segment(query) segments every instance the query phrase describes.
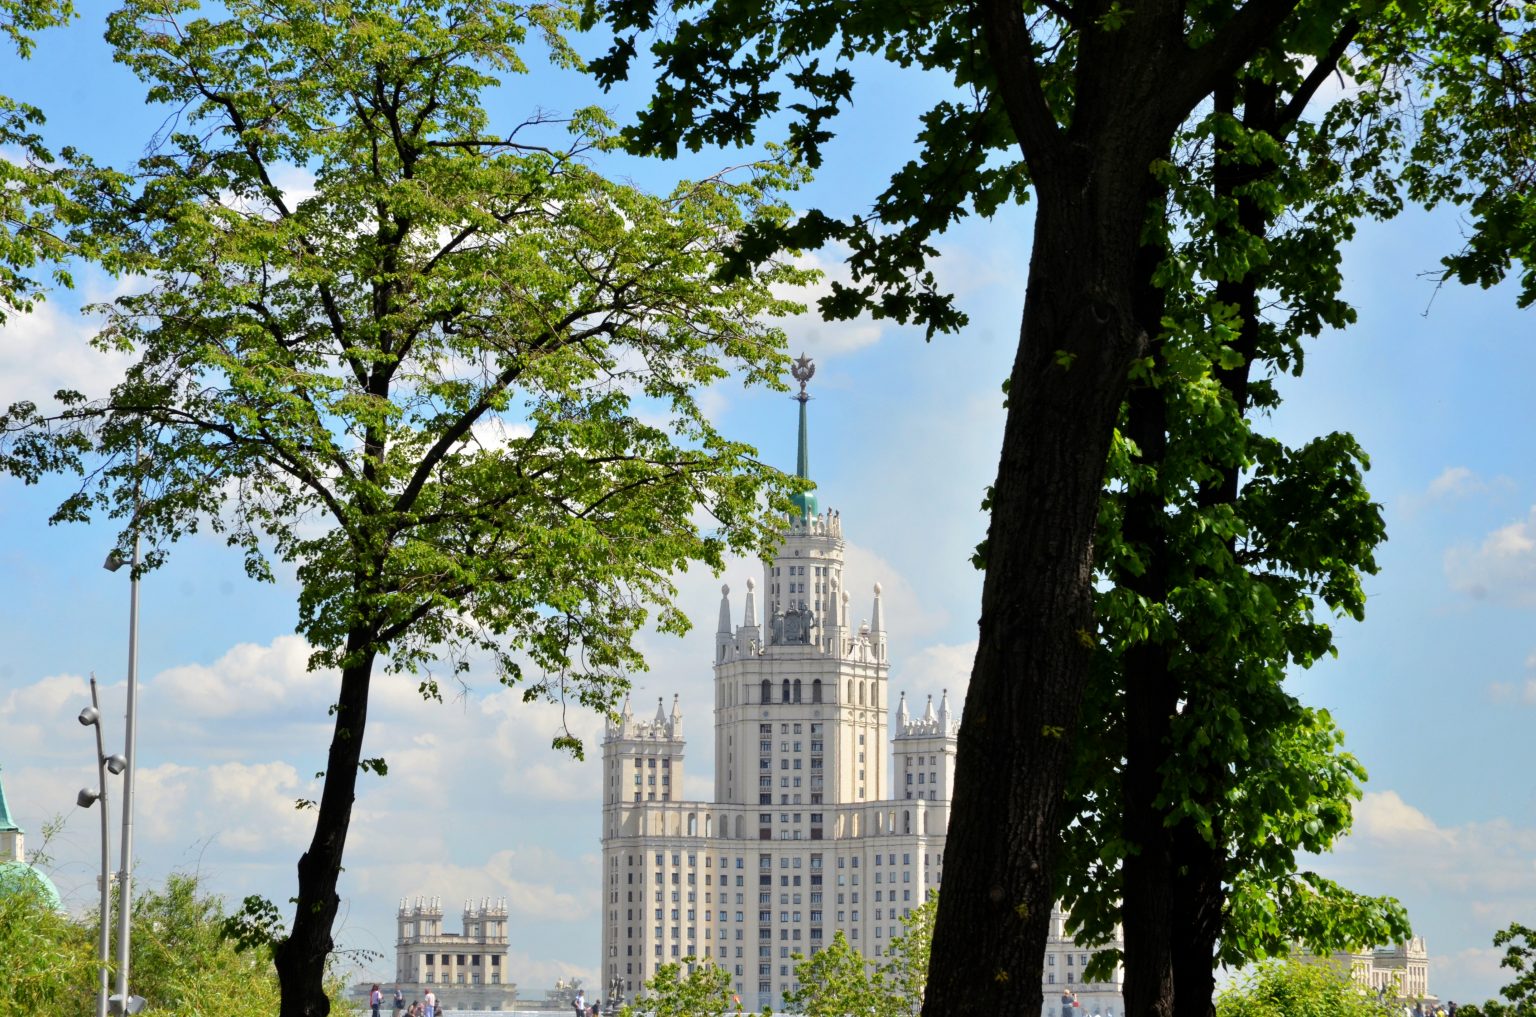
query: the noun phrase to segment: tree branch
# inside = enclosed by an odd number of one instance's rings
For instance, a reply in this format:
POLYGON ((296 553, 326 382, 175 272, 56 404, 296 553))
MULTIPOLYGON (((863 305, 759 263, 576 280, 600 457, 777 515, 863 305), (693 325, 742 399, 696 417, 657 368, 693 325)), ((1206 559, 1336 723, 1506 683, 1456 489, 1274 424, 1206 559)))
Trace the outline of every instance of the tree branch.
POLYGON ((1040 165, 1055 160, 1061 146, 1061 129, 1044 93, 1035 56, 1035 43, 1023 19, 1021 7, 1017 0, 981 0, 978 5, 985 39, 1004 106, 1031 173, 1038 177, 1040 165))

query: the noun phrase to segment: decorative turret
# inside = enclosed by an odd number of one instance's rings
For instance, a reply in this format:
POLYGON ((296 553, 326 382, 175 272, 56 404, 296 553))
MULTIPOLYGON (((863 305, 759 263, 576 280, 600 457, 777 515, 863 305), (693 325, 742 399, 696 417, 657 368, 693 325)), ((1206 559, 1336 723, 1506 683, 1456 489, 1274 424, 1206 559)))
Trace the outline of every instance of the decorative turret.
POLYGON ((915 720, 909 719, 904 692, 899 706, 893 745, 899 792, 909 799, 936 801, 946 801, 952 798, 954 761, 957 741, 946 689, 936 712, 932 695, 928 695, 923 714, 915 720))
POLYGON ((674 692, 674 701, 669 720, 669 736, 674 739, 681 738, 682 732, 682 717, 680 707, 680 699, 678 694, 674 692))
POLYGON ((716 664, 725 662, 729 657, 734 649, 734 640, 732 632, 729 597, 730 589, 728 585, 722 585, 717 629, 716 648, 716 664))
POLYGON ((877 660, 884 661, 886 657, 886 641, 883 623, 882 596, 882 585, 877 582, 873 586, 874 598, 870 628, 870 641, 877 660))

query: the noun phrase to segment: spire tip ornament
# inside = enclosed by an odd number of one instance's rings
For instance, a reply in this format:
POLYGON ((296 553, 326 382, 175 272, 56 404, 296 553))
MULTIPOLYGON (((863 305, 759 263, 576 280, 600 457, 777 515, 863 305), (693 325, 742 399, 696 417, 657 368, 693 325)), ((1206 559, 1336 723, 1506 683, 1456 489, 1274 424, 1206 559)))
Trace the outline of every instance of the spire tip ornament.
POLYGON ((810 398, 806 392, 806 386, 809 380, 814 376, 816 368, 814 363, 804 352, 791 364, 791 375, 800 383, 800 392, 793 397, 802 404, 810 398))

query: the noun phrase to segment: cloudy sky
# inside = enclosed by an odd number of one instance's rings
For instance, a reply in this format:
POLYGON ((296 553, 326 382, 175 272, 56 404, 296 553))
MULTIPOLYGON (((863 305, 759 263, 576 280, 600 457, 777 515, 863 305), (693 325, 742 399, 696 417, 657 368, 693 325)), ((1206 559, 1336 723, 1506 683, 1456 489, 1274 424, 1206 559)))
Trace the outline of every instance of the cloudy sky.
MULTIPOLYGON (((1293 440, 1340 429, 1354 431, 1373 457, 1370 485, 1390 524, 1365 623, 1340 625, 1341 656, 1293 679, 1303 697, 1332 711, 1372 775, 1350 839, 1315 866, 1358 889, 1400 896, 1432 952, 1431 990, 1455 1000, 1487 997, 1502 983, 1490 937, 1510 920, 1536 920, 1536 748, 1536 474, 1533 312, 1516 310, 1513 290, 1438 289, 1427 275, 1463 232, 1455 214, 1415 214, 1361 231, 1344 264, 1359 326, 1315 343, 1303 378, 1268 427, 1293 440)), ((994 470, 1001 425, 999 390, 1016 338, 1030 221, 1027 209, 950 231, 937 270, 972 318, 965 333, 925 342, 920 332, 870 321, 826 326, 808 315, 787 323, 793 349, 815 357, 811 463, 823 505, 841 509, 848 538, 850 590, 884 583, 895 687, 919 701, 946 688, 962 696, 974 644, 979 582, 966 559, 984 529, 978 501, 994 470)), ((395 905, 402 896, 440 895, 451 910, 466 898, 507 896, 512 910, 512 976, 529 991, 596 970, 599 783, 596 755, 581 763, 548 749, 562 722, 596 742, 600 719, 522 701, 482 672, 440 704, 421 702, 410 680, 377 682, 366 751, 388 758, 388 778, 364 777, 351 830, 338 943, 392 956, 395 905)), ((142 879, 195 870, 216 893, 288 899, 312 819, 292 803, 316 795, 335 675, 306 670, 307 647, 296 635, 293 584, 254 585, 217 541, 194 537, 143 583, 137 854, 142 879)), ((75 789, 94 782, 91 737, 75 722, 92 672, 103 682, 109 738, 121 740, 128 597, 126 578, 99 568, 115 534, 107 525, 48 527, 46 518, 69 485, 0 482, 0 769, 14 814, 33 836, 59 815, 52 873, 68 901, 83 907, 94 893, 95 817, 73 806, 75 789)), ((0 91, 46 107, 50 137, 124 164, 165 120, 102 49, 100 4, 88 4, 80 24, 43 38, 34 62, 0 61, 0 91)), ((95 324, 76 308, 113 290, 114 281, 84 273, 78 290, 0 329, 0 405, 68 385, 101 392, 122 364, 85 346, 95 324)), ((872 172, 900 164, 910 111, 932 95, 932 84, 874 68, 827 169, 803 200, 848 208, 867 200, 872 172)), ((721 578, 697 572, 680 578, 682 606, 705 627, 684 639, 645 637, 652 670, 634 677, 638 704, 680 693, 692 744, 686 788, 699 797, 710 789, 710 632, 721 578)), ((794 404, 781 395, 721 386, 708 397, 725 432, 755 443, 770 462, 794 466, 794 404)), ((589 86, 537 77, 497 97, 510 114, 591 102, 589 86)), ((618 170, 654 188, 668 187, 680 168, 626 163, 618 170)), ((690 173, 740 159, 715 154, 680 169, 690 173)), ((756 567, 735 561, 724 580, 739 585, 756 567)))

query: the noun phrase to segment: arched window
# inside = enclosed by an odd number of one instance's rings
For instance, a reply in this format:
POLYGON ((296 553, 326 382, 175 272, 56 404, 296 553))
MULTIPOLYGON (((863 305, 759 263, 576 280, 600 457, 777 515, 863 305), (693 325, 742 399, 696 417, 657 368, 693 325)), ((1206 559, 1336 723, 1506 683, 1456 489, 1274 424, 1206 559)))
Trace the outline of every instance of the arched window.
POLYGON ((847 683, 847 688, 845 701, 848 705, 852 705, 854 698, 854 687, 852 679, 849 679, 847 683))
POLYGON ((870 689, 870 703, 871 707, 878 707, 878 685, 872 683, 870 689))
POLYGON ((823 702, 822 695, 822 684, 820 679, 815 679, 812 684, 812 704, 818 704, 823 702))
POLYGON ((858 705, 862 706, 865 705, 865 683, 861 681, 858 687, 858 705))
POLYGON ((693 813, 689 813, 687 819, 687 835, 695 838, 698 834, 698 825, 697 814, 693 813))
POLYGON ((781 702, 786 703, 791 701, 791 681, 787 678, 782 681, 782 689, 781 702))
POLYGON ((762 704, 767 704, 771 702, 771 682, 766 678, 761 681, 761 695, 760 699, 762 704))
POLYGON ((903 810, 903 834, 911 834, 911 814, 909 810, 903 810))
POLYGON ((793 683, 793 703, 802 703, 802 683, 800 679, 796 679, 793 683))

